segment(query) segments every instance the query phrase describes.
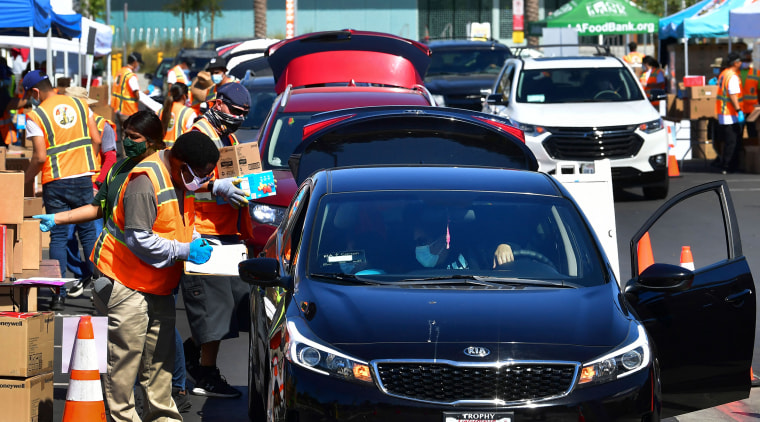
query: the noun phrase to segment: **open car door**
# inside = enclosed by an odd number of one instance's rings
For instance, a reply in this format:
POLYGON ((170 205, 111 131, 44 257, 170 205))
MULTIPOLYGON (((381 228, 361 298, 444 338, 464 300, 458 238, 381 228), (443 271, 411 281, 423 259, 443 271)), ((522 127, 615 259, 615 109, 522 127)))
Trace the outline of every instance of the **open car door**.
POLYGON ((662 380, 663 418, 711 407, 749 397, 751 367, 754 343, 756 309, 755 286, 747 261, 742 252, 738 224, 726 181, 716 181, 692 188, 673 197, 650 218, 631 240, 631 274, 635 274, 624 290, 626 298, 644 324, 653 342, 662 380), (693 257, 693 269, 689 269, 689 257, 693 257), (644 269, 649 262, 648 254, 655 263, 644 269))
POLYGON ((369 165, 417 165, 482 166, 513 169, 537 170, 538 166, 535 156, 525 144, 522 131, 510 125, 509 120, 466 110, 432 107, 389 106, 346 109, 318 114, 303 128, 303 140, 293 153, 288 162, 297 184, 301 184, 308 176, 319 170, 337 167, 369 165))
POLYGON ((277 95, 282 93, 288 85, 299 87, 330 84, 340 84, 359 83, 401 87, 410 89, 423 84, 423 78, 430 63, 430 49, 421 43, 384 33, 348 30, 330 31, 307 34, 280 42, 268 47, 265 53, 275 78, 277 95))

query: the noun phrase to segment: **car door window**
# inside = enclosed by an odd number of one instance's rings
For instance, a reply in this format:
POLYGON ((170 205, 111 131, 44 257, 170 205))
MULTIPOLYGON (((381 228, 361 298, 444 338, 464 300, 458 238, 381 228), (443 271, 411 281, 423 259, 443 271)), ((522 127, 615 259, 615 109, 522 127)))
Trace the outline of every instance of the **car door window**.
POLYGON ((284 267, 287 272, 291 272, 298 259, 298 252, 303 234, 303 230, 309 195, 309 185, 304 185, 295 196, 287 212, 286 229, 282 240, 283 244, 281 252, 281 257, 284 267))
POLYGON ((507 101, 510 95, 512 83, 512 80, 514 76, 515 66, 514 64, 509 64, 503 75, 503 76, 499 82, 499 85, 497 89, 497 93, 501 93, 505 102, 507 101))

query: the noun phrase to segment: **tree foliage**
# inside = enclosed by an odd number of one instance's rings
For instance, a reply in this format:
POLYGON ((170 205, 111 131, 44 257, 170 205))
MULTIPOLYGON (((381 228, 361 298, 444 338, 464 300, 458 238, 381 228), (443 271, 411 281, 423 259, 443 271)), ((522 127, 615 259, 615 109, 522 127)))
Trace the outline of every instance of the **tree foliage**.
POLYGON ((90 19, 105 19, 106 6, 105 1, 107 0, 83 0, 79 2, 78 6, 75 11, 86 17, 90 19))

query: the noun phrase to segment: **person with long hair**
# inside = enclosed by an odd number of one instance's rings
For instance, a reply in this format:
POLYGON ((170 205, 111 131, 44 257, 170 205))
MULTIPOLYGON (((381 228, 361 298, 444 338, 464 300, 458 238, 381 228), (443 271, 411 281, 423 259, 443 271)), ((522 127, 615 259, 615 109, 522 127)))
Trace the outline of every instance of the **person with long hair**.
POLYGON ((195 120, 197 115, 194 110, 186 105, 188 97, 188 86, 182 83, 178 82, 172 85, 166 98, 163 107, 159 112, 160 119, 165 133, 163 140, 169 148, 173 145, 177 138, 182 134, 190 130, 195 120))

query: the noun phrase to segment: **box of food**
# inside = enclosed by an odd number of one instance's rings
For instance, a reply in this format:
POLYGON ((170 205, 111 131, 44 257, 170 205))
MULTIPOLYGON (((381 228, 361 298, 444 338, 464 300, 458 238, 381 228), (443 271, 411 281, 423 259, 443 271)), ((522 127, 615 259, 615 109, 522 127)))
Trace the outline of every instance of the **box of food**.
MULTIPOLYGON (((250 193, 245 199, 252 200, 264 197, 276 195, 276 185, 272 170, 250 174, 238 177, 241 181, 239 187, 244 191, 250 193)), ((220 197, 216 198, 218 204, 222 204, 225 203, 224 199, 220 197)))
POLYGON ((261 171, 261 161, 257 142, 253 142, 224 147, 220 149, 220 157, 217 166, 217 170, 219 174, 219 178, 225 178, 242 176, 259 172, 261 171))
POLYGON ((2 416, 0 420, 18 422, 52 422, 54 418, 53 392, 54 388, 53 379, 55 374, 51 371, 28 378, 0 378, 0 403, 3 403, 2 416))
POLYGON ((0 361, 0 377, 29 377, 48 372, 53 371, 55 314, 51 312, 31 312, 27 313, 11 312, 0 312, 0 349, 3 357, 0 361))

